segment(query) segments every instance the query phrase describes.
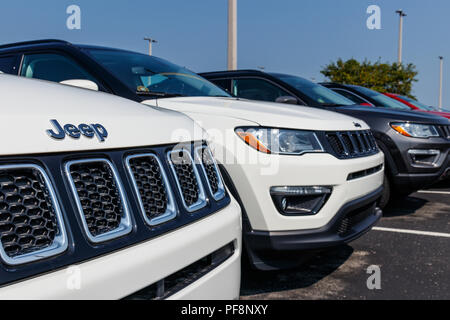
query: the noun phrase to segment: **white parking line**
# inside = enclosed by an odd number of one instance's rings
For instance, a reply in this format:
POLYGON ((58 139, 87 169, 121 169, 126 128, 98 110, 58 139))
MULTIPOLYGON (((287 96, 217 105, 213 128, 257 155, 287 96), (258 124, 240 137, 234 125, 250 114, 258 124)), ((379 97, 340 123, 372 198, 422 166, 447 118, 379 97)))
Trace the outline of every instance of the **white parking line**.
POLYGON ((439 237, 450 238, 450 234, 448 233, 431 232, 425 231, 414 230, 402 229, 391 228, 377 227, 373 227, 372 230, 381 231, 393 232, 400 233, 412 234, 430 236, 439 237))
POLYGON ((417 191, 417 193, 421 193, 436 194, 446 194, 450 195, 450 191, 440 191, 424 190, 419 190, 421 191, 417 191))

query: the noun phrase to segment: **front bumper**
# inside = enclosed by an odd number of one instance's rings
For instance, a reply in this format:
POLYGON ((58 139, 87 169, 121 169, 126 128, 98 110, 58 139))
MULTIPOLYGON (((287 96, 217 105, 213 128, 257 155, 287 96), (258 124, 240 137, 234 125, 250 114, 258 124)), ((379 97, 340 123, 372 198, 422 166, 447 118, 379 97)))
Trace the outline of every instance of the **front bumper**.
POLYGON ((275 270, 288 268, 297 265, 301 258, 308 258, 308 252, 338 246, 350 242, 358 238, 370 230, 378 222, 382 215, 382 211, 376 206, 377 202, 381 195, 383 189, 381 187, 370 194, 358 199, 350 202, 341 207, 337 214, 327 225, 317 229, 296 231, 267 232, 259 231, 254 231, 247 227, 244 231, 244 239, 248 256, 252 264, 256 269, 263 270, 275 270), (300 255, 295 254, 296 251, 302 251, 300 255))
POLYGON ((240 264, 242 224, 240 207, 233 199, 229 206, 195 223, 143 243, 64 269, 13 284, 0 288, 0 299, 118 299, 126 297, 158 281, 171 275, 229 243, 233 241, 235 250, 231 257, 202 277, 169 297, 171 299, 235 299, 239 298, 240 282, 240 264))
POLYGON ((389 176, 396 190, 406 194, 418 190, 434 183, 442 179, 448 178, 448 171, 450 167, 450 140, 442 137, 425 139, 406 137, 390 130, 386 136, 382 139, 381 147, 386 154, 386 163, 389 170, 389 176), (438 150, 440 154, 433 164, 427 165, 414 164, 408 152, 411 150, 438 150))
POLYGON ((288 251, 317 249, 336 246, 355 240, 366 232, 381 218, 382 212, 375 204, 380 197, 382 192, 382 186, 368 195, 345 204, 328 224, 320 228, 316 229, 296 231, 288 231, 270 232, 247 230, 244 235, 248 245, 255 251, 266 251, 271 250, 288 251))
POLYGON ((398 173, 393 176, 393 181, 395 185, 406 192, 417 190, 430 185, 441 180, 450 179, 450 152, 448 151, 444 156, 444 160, 441 165, 432 172, 418 173, 398 173))

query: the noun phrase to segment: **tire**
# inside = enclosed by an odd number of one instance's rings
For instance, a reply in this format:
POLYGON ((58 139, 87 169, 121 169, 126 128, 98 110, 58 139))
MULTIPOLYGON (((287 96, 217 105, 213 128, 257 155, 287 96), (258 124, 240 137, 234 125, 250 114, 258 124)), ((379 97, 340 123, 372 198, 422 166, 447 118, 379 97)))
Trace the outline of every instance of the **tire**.
POLYGON ((384 209, 387 205, 391 199, 391 189, 389 180, 386 175, 384 175, 383 190, 382 195, 379 201, 379 204, 378 204, 381 209, 384 209))

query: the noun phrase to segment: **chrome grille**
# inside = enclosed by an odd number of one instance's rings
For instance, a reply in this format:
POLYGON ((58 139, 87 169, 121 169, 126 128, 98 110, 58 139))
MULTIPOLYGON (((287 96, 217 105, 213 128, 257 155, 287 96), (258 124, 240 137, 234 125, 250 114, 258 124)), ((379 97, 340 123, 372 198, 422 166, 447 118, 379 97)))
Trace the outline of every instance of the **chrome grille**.
POLYGON ((105 159, 72 160, 66 164, 66 173, 69 179, 86 234, 92 242, 100 242, 109 240, 131 232, 131 226, 127 203, 116 171, 111 162, 105 159))
POLYGON ((50 182, 44 170, 33 164, 26 164, 22 165, 8 165, 0 166, 0 255, 5 262, 12 265, 20 264, 37 260, 58 254, 66 250, 67 246, 67 237, 60 210, 50 182))
POLYGON ((172 219, 176 217, 176 209, 173 195, 168 182, 167 177, 159 160, 154 154, 139 154, 126 157, 126 162, 138 199, 141 210, 145 220, 150 225, 156 225, 172 219))
POLYGON ((198 171, 191 156, 190 152, 184 149, 177 149, 169 152, 168 155, 169 162, 176 179, 178 188, 185 207, 190 213, 206 206, 206 199, 205 194, 198 171))
POLYGON ((367 156, 378 152, 378 148, 375 140, 370 130, 364 130, 362 131, 336 132, 328 132, 325 134, 328 142, 334 154, 339 158, 350 158, 367 156))
POLYGON ((450 138, 450 126, 438 126, 439 130, 441 131, 440 135, 446 138, 450 138))
POLYGON ((202 167, 204 174, 207 179, 209 189, 215 200, 221 200, 225 195, 225 189, 221 175, 219 169, 210 149, 206 146, 203 146, 196 148, 196 156, 198 160, 202 167))

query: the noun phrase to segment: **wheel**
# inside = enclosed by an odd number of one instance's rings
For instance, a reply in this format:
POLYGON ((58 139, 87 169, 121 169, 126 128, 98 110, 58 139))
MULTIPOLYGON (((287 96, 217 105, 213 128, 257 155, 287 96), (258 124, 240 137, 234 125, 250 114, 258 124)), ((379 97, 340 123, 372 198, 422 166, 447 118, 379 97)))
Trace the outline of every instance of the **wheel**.
POLYGON ((379 207, 382 209, 384 209, 389 202, 391 198, 391 189, 389 180, 386 175, 384 175, 383 190, 382 195, 379 201, 379 207))

